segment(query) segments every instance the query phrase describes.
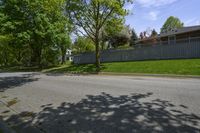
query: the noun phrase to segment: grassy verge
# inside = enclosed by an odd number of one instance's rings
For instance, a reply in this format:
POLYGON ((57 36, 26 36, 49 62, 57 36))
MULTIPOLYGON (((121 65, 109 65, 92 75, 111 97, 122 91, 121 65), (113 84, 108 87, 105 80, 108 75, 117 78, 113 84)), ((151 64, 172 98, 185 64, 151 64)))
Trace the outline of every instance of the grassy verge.
POLYGON ((186 60, 169 60, 151 61, 143 61, 133 62, 115 63, 109 63, 105 64, 105 69, 102 71, 109 72, 128 73, 139 73, 158 74, 168 74, 187 75, 200 75, 200 59, 190 59, 186 60))
POLYGON ((72 64, 68 62, 67 64, 66 62, 66 64, 55 67, 50 68, 46 69, 43 69, 42 72, 48 72, 63 73, 63 72, 70 73, 95 73, 95 71, 96 69, 94 64, 82 65, 72 65, 72 64))
MULTIPOLYGON (((122 73, 135 73, 154 74, 166 74, 185 75, 200 75, 200 59, 185 59, 183 60, 168 60, 148 61, 144 61, 126 62, 106 63, 102 64, 102 72, 122 73)), ((91 64, 85 65, 72 65, 68 63, 66 64, 61 66, 43 70, 43 72, 61 72, 80 73, 91 73, 95 72, 95 65, 91 64)))
MULTIPOLYGON (((143 61, 125 62, 107 63, 103 63, 101 67, 102 67, 101 71, 103 72, 122 73, 133 73, 152 74, 165 74, 184 75, 200 75, 200 59, 185 59, 181 60, 167 60, 147 61, 143 61)), ((33 71, 58 73, 95 73, 95 65, 91 64, 85 65, 72 65, 71 63, 67 62, 66 64, 48 68, 44 69, 25 67, 10 67, 2 69, 2 71, 33 71)))

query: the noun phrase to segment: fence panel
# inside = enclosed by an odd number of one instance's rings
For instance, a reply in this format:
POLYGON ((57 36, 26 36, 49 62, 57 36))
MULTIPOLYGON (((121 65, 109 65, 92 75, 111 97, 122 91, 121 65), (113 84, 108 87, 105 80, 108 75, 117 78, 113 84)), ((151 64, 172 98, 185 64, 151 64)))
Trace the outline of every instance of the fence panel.
MULTIPOLYGON (((106 50, 101 52, 101 62, 118 62, 129 61, 150 60, 169 59, 179 59, 196 58, 200 58, 200 38, 192 38, 194 39, 186 40, 182 40, 178 41, 174 44, 170 44, 162 43, 158 45, 144 46, 138 46, 134 49, 124 50, 106 50)), ((84 64, 95 63, 95 55, 94 51, 89 53, 85 53, 77 55, 75 55, 73 60, 75 64, 84 64)))

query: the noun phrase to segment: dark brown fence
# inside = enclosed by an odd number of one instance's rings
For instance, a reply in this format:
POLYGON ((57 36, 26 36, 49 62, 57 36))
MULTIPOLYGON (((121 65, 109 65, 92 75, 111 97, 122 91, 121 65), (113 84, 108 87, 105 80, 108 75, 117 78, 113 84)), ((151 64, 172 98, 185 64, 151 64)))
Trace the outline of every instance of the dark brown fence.
MULTIPOLYGON (((200 58, 200 38, 190 38, 192 39, 183 40, 179 40, 172 44, 169 44, 165 42, 149 45, 138 45, 134 48, 136 49, 122 50, 106 50, 101 52, 101 62, 114 62, 133 61, 152 60, 171 59, 183 59, 196 58, 200 58)), ((85 53, 77 55, 74 56, 73 61, 76 64, 84 64, 95 63, 95 54, 96 53, 93 52, 89 53, 85 53)))

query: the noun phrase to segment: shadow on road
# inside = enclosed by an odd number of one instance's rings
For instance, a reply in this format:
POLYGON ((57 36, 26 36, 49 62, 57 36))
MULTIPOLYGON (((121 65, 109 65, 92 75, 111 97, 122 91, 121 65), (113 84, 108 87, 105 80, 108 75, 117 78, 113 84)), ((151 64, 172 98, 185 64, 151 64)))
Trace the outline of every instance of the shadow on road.
POLYGON ((36 74, 24 74, 20 76, 14 76, 4 77, 0 77, 0 92, 2 92, 8 89, 16 87, 21 86, 28 83, 39 80, 39 78, 34 78, 34 75, 36 74))
MULTIPOLYGON (((51 69, 45 72, 43 73, 45 73, 49 76, 60 76, 61 74, 61 77, 64 73, 70 75, 74 76, 74 75, 78 76, 83 75, 98 74, 98 72, 96 72, 96 66, 93 64, 86 64, 84 65, 72 65, 64 67, 58 68, 60 67, 53 69, 51 69)), ((103 69, 107 68, 103 65, 101 65, 101 70, 105 70, 103 69)))
POLYGON ((20 114, 11 116, 7 121, 11 125, 16 129, 20 129, 20 132, 25 132, 36 129, 35 127, 39 128, 42 131, 49 133, 152 133, 150 132, 156 133, 160 132, 171 133, 199 133, 198 125, 200 122, 200 117, 194 114, 185 113, 180 110, 187 110, 187 107, 183 105, 175 105, 167 101, 159 99, 151 100, 144 100, 151 97, 152 93, 142 94, 123 95, 121 96, 115 97, 109 94, 103 93, 100 95, 88 95, 87 98, 83 99, 79 102, 74 104, 70 103, 63 102, 59 107, 54 107, 50 104, 41 106, 43 109, 40 113, 24 112, 20 114), (29 118, 25 122, 23 121, 25 118, 29 118))

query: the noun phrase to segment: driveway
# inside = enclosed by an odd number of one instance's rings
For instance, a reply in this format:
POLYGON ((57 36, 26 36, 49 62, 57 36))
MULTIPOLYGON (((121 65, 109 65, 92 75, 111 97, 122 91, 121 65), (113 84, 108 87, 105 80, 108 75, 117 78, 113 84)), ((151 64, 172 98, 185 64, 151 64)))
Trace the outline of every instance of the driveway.
POLYGON ((124 76, 103 76, 89 75, 83 76, 55 74, 29 73, 0 73, 0 114, 6 123, 16 131, 22 133, 40 132, 43 133, 151 133, 200 133, 200 79, 184 78, 168 78, 148 77, 136 76, 138 77, 124 76))

